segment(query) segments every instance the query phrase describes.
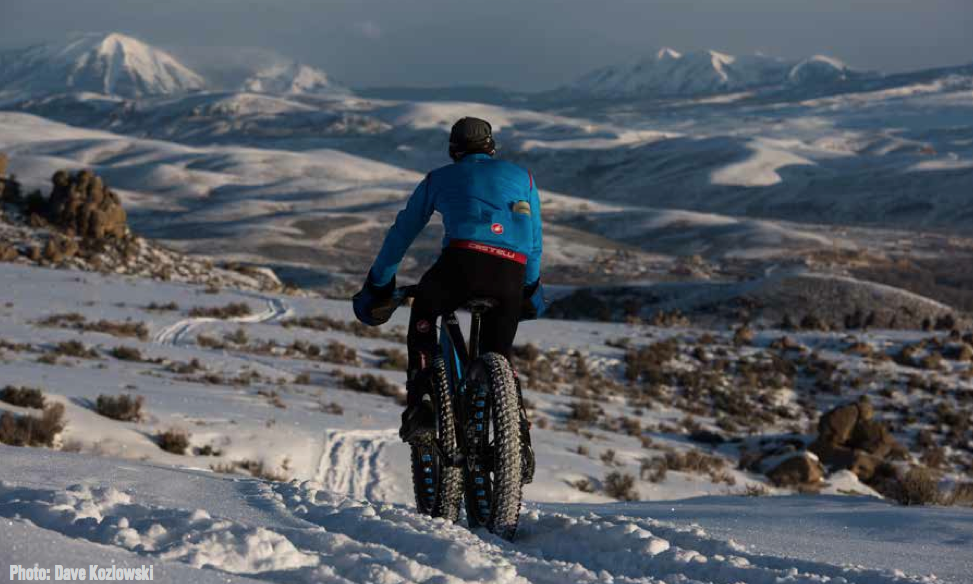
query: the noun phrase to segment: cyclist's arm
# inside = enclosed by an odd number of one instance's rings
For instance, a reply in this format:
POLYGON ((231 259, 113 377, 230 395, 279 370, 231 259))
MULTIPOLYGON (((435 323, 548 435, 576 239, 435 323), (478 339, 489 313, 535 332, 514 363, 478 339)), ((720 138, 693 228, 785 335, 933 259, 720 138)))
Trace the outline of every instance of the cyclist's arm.
POLYGON ((531 176, 530 183, 530 191, 528 197, 531 209, 532 245, 526 266, 525 284, 532 285, 538 281, 540 277, 540 272, 543 243, 541 208, 539 193, 536 183, 531 176))
POLYGON ((428 222, 434 210, 433 198, 429 188, 429 177, 427 176, 417 187, 409 199, 405 208, 399 212, 394 223, 387 234, 381 249, 371 268, 369 277, 372 284, 379 287, 387 285, 395 275, 400 263, 409 247, 428 222))

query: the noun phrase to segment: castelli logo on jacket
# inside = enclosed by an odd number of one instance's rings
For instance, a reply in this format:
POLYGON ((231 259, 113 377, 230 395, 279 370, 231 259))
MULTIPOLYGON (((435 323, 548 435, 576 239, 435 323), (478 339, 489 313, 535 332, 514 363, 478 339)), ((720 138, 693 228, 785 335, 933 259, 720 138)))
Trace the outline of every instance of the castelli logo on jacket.
POLYGON ((498 223, 494 223, 491 227, 491 230, 493 233, 498 235, 503 234, 504 230, 504 228, 502 224, 498 223))

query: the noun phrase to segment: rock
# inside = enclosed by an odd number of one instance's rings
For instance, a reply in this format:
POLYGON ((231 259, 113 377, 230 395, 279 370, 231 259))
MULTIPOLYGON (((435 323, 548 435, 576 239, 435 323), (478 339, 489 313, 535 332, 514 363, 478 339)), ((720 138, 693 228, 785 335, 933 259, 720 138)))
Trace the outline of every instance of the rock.
POLYGON ((819 423, 819 440, 838 445, 844 444, 850 438, 859 417, 859 411, 857 405, 853 404, 838 407, 825 414, 821 419, 819 423))
POLYGON ((59 236, 55 236, 50 238, 45 246, 43 254, 44 259, 55 264, 60 263, 77 255, 79 248, 78 244, 71 238, 59 236))
POLYGON ((784 487, 806 485, 817 483, 824 477, 824 470, 820 463, 811 455, 807 453, 802 453, 785 460, 766 474, 775 485, 784 487))
POLYGON ((861 480, 868 481, 875 475, 876 469, 887 462, 886 458, 899 456, 903 448, 894 438, 888 426, 884 423, 874 419, 875 412, 874 407, 865 395, 858 402, 837 407, 823 416, 819 425, 819 437, 808 449, 816 454, 824 464, 833 469, 846 469, 855 473, 861 480))
POLYGON ((53 238, 48 241, 43 252, 43 258, 52 263, 60 263, 65 259, 54 239, 53 238))
POLYGON ((877 468, 884 462, 881 458, 859 451, 854 451, 854 458, 850 466, 845 467, 855 474, 861 481, 868 481, 873 477, 877 468))
POLYGON ((895 442, 887 426, 883 423, 878 421, 871 420, 869 421, 860 421, 855 427, 851 437, 847 445, 854 449, 863 451, 875 456, 883 458, 890 453, 895 442))
POLYGON ((854 463, 855 457, 855 452, 851 448, 822 441, 820 439, 809 445, 809 450, 818 456, 821 462, 831 468, 849 469, 854 463))
POLYGON ((53 188, 49 201, 49 216, 53 224, 69 235, 75 234, 86 239, 102 240, 107 238, 122 239, 128 235, 127 216, 116 194, 106 187, 102 179, 86 169, 72 175, 62 170, 55 173, 52 178, 53 188))
POLYGON ((875 410, 873 405, 867 396, 863 394, 856 404, 858 408, 859 420, 865 421, 869 421, 873 419, 875 410))
POLYGON ((12 246, 0 244, 0 262, 10 262, 16 259, 19 255, 16 249, 12 246))

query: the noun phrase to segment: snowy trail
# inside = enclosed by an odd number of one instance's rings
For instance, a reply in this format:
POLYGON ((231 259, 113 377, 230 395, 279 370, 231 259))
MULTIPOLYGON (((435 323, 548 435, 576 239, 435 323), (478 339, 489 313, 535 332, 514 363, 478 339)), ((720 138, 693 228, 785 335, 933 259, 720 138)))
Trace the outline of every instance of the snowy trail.
POLYGON ((399 454, 407 456, 406 447, 400 441, 395 430, 331 430, 326 433, 316 479, 327 490, 360 500, 377 501, 395 500, 395 493, 402 490, 402 485, 395 484, 395 480, 387 471, 389 456, 393 456, 393 450, 401 450, 399 454))
POLYGON ((206 317, 200 317, 184 319, 160 330, 153 337, 153 341, 162 345, 177 346, 183 343, 185 339, 189 337, 191 332, 201 325, 208 323, 225 322, 232 322, 244 324, 258 324, 270 322, 283 318, 292 314, 292 309, 280 299, 265 297, 260 298, 266 302, 266 309, 260 312, 241 317, 232 318, 224 320, 206 317))
MULTIPOLYGON (((600 516, 586 505, 566 505, 557 511, 534 509, 524 513, 520 537, 512 544, 485 533, 416 514, 405 506, 371 504, 330 491, 320 482, 271 483, 250 479, 232 481, 218 477, 145 467, 147 476, 135 478, 136 484, 75 484, 59 490, 48 485, 0 483, 0 517, 25 519, 38 527, 77 539, 120 548, 160 561, 176 562, 267 581, 294 583, 411 582, 542 584, 582 583, 653 584, 664 582, 727 584, 816 584, 820 583, 895 584, 930 581, 897 573, 755 554, 740 545, 715 538, 698 527, 685 527, 621 515, 600 516), (182 502, 159 496, 171 484, 190 484, 198 494, 191 503, 211 510, 181 507, 182 502), (221 506, 206 503, 219 498, 221 506)), ((336 445, 364 437, 352 433, 334 437, 336 445)))

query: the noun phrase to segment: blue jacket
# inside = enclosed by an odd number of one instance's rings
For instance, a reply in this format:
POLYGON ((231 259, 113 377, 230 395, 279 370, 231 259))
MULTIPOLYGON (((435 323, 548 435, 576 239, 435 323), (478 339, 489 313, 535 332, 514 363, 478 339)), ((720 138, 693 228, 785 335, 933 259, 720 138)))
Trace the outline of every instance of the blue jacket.
POLYGON ((509 162, 494 159, 485 153, 466 155, 459 161, 431 172, 418 186, 405 207, 397 216, 370 271, 370 281, 377 286, 387 285, 396 273, 403 256, 435 211, 442 215, 445 231, 443 248, 453 239, 474 241, 507 249, 527 255, 525 284, 530 285, 539 280, 542 249, 542 227, 540 201, 536 184, 529 172, 509 162), (512 211, 517 202, 528 202, 531 214, 512 211))

